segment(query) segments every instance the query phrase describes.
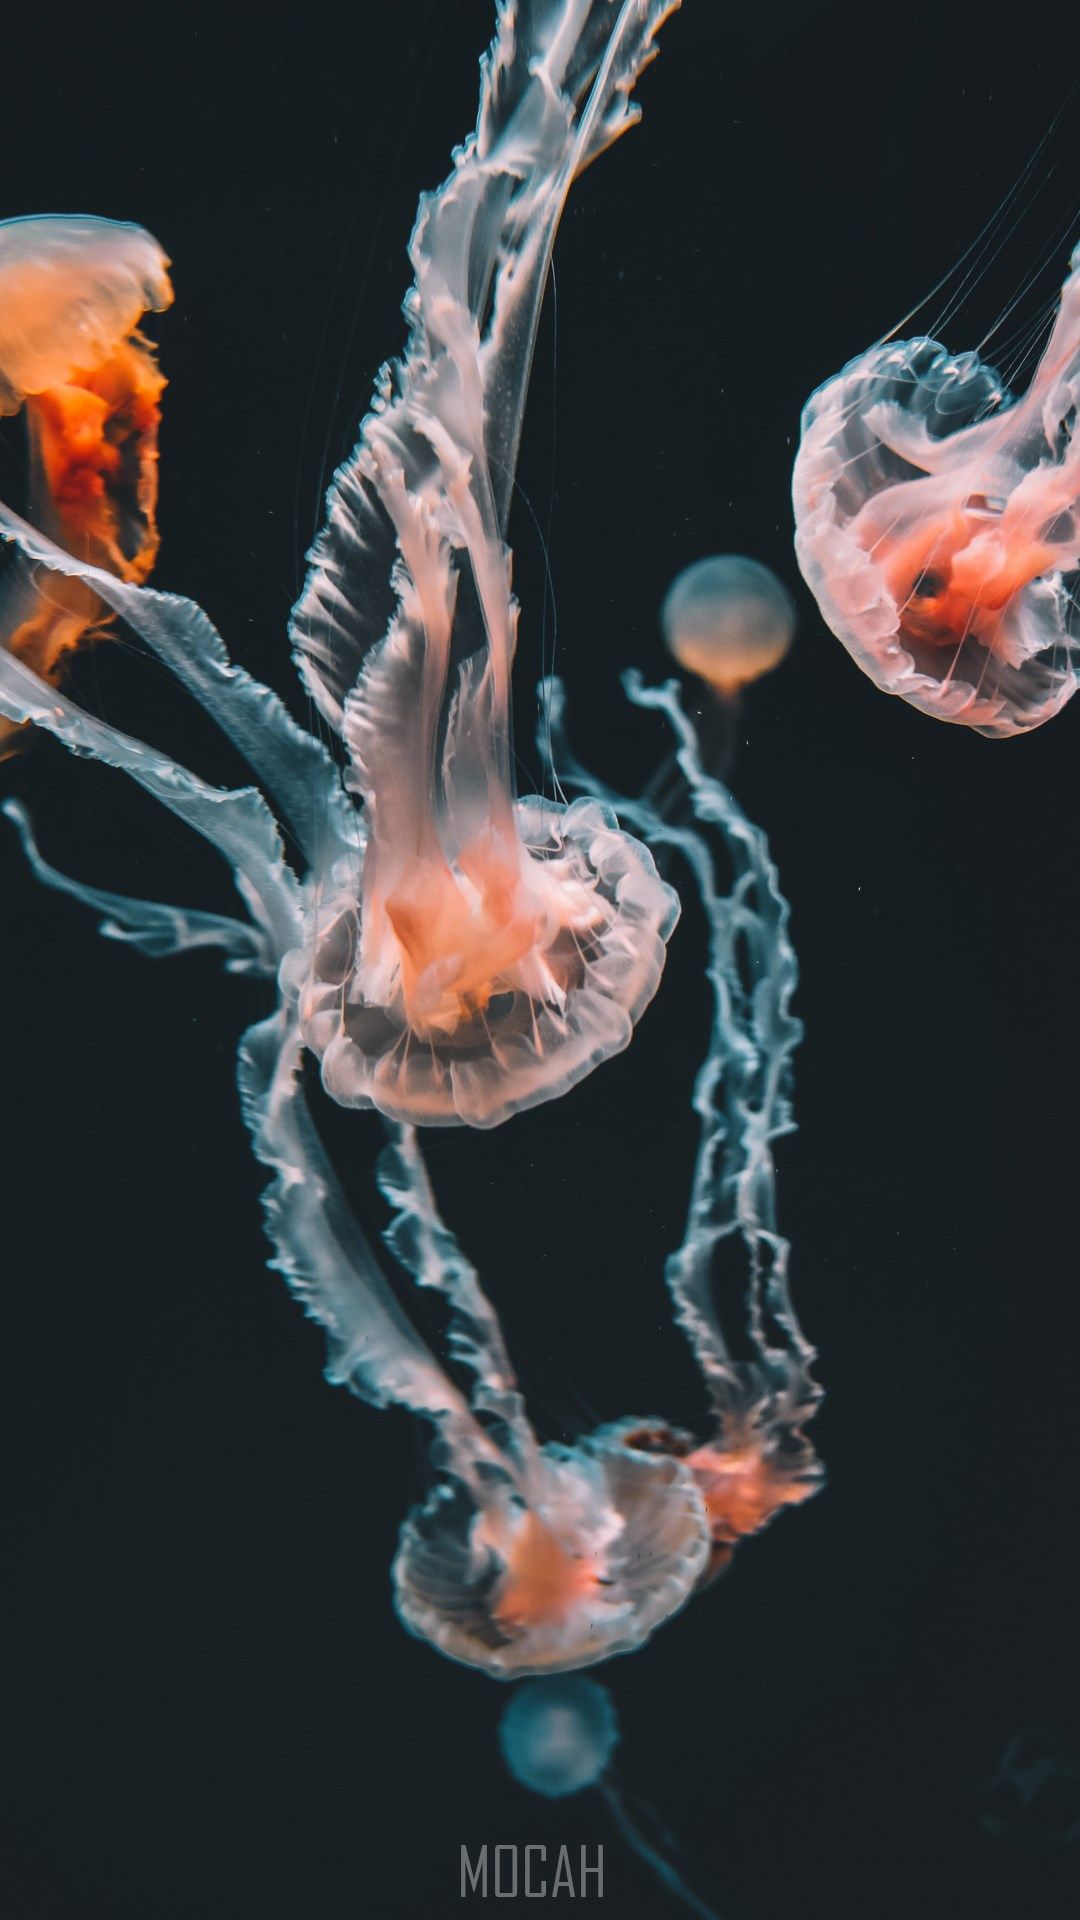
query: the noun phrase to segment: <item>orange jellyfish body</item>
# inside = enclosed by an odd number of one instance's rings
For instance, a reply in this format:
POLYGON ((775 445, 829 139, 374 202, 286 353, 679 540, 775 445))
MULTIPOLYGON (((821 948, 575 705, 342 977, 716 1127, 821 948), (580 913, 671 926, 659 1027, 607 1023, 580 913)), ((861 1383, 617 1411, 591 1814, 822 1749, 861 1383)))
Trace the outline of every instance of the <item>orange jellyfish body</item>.
POLYGON ((1026 394, 1014 401, 995 372, 972 353, 953 356, 928 339, 876 346, 818 391, 806 406, 793 480, 798 559, 825 620, 875 683, 932 715, 1000 738, 1038 726, 1065 705, 1078 683, 1076 575, 1080 566, 1080 459, 1073 427, 1080 390, 1080 252, 1064 285, 1057 322, 1026 394))
MULTIPOLYGON (((128 582, 140 584, 149 576, 157 554, 158 431, 163 380, 151 346, 136 330, 147 309, 162 310, 173 299, 165 256, 152 237, 140 228, 99 219, 46 217, 0 222, 0 413, 25 411, 30 445, 28 518, 59 546, 128 582)), ((87 582, 53 574, 44 589, 32 568, 20 561, 11 569, 0 610, 2 644, 48 681, 57 681, 66 655, 114 619, 87 582)))

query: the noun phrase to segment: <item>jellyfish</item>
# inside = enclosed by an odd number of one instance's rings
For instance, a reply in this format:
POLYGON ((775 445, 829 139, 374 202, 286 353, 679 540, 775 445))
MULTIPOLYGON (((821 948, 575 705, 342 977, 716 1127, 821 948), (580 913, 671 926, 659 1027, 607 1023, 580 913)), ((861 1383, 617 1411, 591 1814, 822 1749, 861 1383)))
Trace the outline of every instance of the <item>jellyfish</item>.
MULTIPOLYGON (((729 775, 744 690, 783 662, 794 638, 796 611, 789 592, 768 567, 743 555, 714 555, 691 564, 678 575, 665 596, 659 615, 665 645, 679 666, 694 677, 705 698, 697 727, 704 763, 725 778, 729 775)), ((683 782, 673 754, 659 769, 643 796, 663 812, 669 797, 683 782)))
MULTIPOLYGON (((409 335, 404 357, 384 368, 355 453, 337 475, 291 630, 301 675, 322 715, 340 735, 347 761, 344 787, 315 737, 300 735, 272 694, 231 665, 220 637, 196 605, 115 579, 0 508, 0 530, 30 562, 88 587, 137 632, 228 732, 274 799, 307 861, 301 929, 279 975, 332 1099, 409 1124, 494 1126, 521 1109, 561 1095, 628 1042, 659 981, 679 903, 646 849, 591 797, 566 806, 513 792, 508 692, 517 621, 505 531, 533 345, 556 226, 573 178, 638 118, 629 96, 673 0, 545 0, 526 7, 499 0, 495 41, 482 65, 480 117, 442 188, 422 200, 410 250, 416 280, 405 306, 409 335)), ((68 705, 49 706, 22 663, 0 661, 0 712, 33 718, 82 751, 96 751, 68 705)), ((252 858, 269 846, 261 820, 258 850, 218 842, 246 886, 252 858)), ((120 757, 139 778, 167 764, 147 748, 135 768, 130 742, 120 757)), ((289 888, 262 873, 256 892, 289 888)))
POLYGON ((1080 463, 1073 428, 1080 385, 1080 250, 1072 255, 1054 327, 1025 395, 1011 395, 997 371, 972 351, 953 355, 932 339, 878 343, 817 390, 805 406, 793 480, 797 557, 825 621, 876 685, 931 715, 998 739, 1030 730, 1056 714, 1074 694, 1078 675, 1076 577, 1080 562, 1080 463))
POLYGON ((790 649, 795 627, 795 608, 790 594, 769 568, 745 556, 725 554, 699 560, 681 572, 666 594, 660 613, 664 640, 675 661, 723 700, 734 700, 745 687, 777 667, 790 649))
POLYGON ((256 1154, 275 1176, 264 1203, 276 1268, 329 1339, 327 1377, 375 1406, 401 1405, 434 1429, 432 1494, 404 1523, 392 1573, 398 1613, 406 1627, 448 1656, 500 1679, 578 1668, 637 1647, 691 1595, 703 1572, 710 1548, 701 1497, 692 1472, 674 1457, 647 1457, 601 1432, 572 1446, 539 1444, 530 1426, 495 1316, 473 1270, 439 1215, 414 1129, 395 1127, 378 1165, 378 1182, 393 1211, 385 1243, 414 1284, 439 1291, 449 1307, 448 1356, 472 1383, 460 1390, 417 1334, 348 1207, 314 1125, 297 1072, 302 1046, 293 1013, 284 1008, 248 1032, 241 1047, 240 1091, 256 1154))
MULTIPOLYGON (((172 301, 167 258, 151 235, 138 226, 85 216, 40 216, 0 222, 0 414, 25 413, 29 440, 28 518, 62 547, 127 581, 141 583, 150 575, 157 553, 158 431, 163 380, 152 344, 138 329, 145 312, 164 310, 172 301)), ((75 574, 44 579, 24 555, 12 560, 0 600, 0 642, 47 680, 57 680, 70 653, 114 619, 88 581, 75 574)), ((0 749, 13 743, 12 724, 0 720, 0 749)))
POLYGON ((515 1689, 499 1725, 499 1743, 507 1769, 518 1783, 550 1799, 576 1793, 596 1784, 605 1771, 619 1738, 618 1719, 608 1690, 595 1682, 575 1676, 527 1683, 515 1689))
POLYGON ((499 1743, 506 1769, 520 1786, 547 1798, 561 1798, 594 1789, 600 1793, 621 1837, 655 1874, 665 1890, 703 1920, 718 1920, 716 1909, 700 1899, 671 1858, 678 1845, 650 1810, 639 1804, 632 1812, 628 1793, 619 1784, 610 1764, 620 1738, 619 1721, 608 1689, 596 1682, 576 1675, 532 1680, 516 1688, 499 1722, 499 1743), (659 1828, 655 1838, 648 1837, 646 1825, 659 1828))
POLYGON ((747 819, 725 783, 705 769, 695 729, 683 711, 676 682, 650 688, 633 672, 622 682, 633 705, 662 713, 675 738, 677 762, 694 825, 678 824, 678 798, 669 784, 664 813, 652 801, 621 796, 584 769, 567 744, 563 684, 553 678, 543 687, 542 725, 561 784, 595 791, 655 849, 679 854, 689 869, 706 918, 714 1012, 709 1043, 692 1095, 701 1131, 683 1242, 666 1263, 666 1284, 710 1398, 708 1427, 703 1438, 665 1423, 615 1423, 611 1431, 629 1446, 682 1456, 697 1477, 711 1525, 713 1574, 726 1567, 737 1543, 818 1490, 823 1472, 804 1430, 821 1397, 811 1370, 815 1355, 797 1320, 788 1283, 790 1244, 778 1231, 773 1145, 794 1127, 790 1090, 792 1054, 803 1029, 789 1009, 799 970, 788 930, 789 911, 764 833, 747 819), (718 1276, 736 1246, 743 1250, 735 1286, 718 1276), (732 871, 730 891, 722 890, 718 859, 732 871), (749 1345, 749 1357, 736 1357, 734 1341, 749 1345))

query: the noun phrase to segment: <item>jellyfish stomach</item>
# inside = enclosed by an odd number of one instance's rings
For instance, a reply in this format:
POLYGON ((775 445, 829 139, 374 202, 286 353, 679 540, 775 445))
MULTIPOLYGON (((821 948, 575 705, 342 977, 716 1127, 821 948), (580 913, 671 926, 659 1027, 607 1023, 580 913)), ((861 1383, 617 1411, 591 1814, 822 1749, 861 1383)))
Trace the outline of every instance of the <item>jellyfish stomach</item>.
MULTIPOLYGON (((141 585, 151 572, 159 545, 156 521, 159 401, 164 382, 149 352, 135 341, 127 341, 91 373, 71 372, 63 382, 26 400, 31 449, 30 520, 66 550, 130 582, 141 585)), ((42 677, 56 684, 68 656, 80 645, 101 635, 116 619, 92 589, 79 578, 51 575, 45 585, 24 563, 14 568, 0 611, 0 643, 42 677)), ((12 738, 18 730, 0 723, 0 739, 12 738)))
POLYGON ((150 573, 159 545, 156 523, 157 479, 157 439, 164 380, 149 349, 136 337, 121 343, 110 358, 90 372, 73 371, 64 382, 33 397, 26 403, 31 435, 35 496, 32 518, 70 551, 88 556, 124 580, 142 583, 150 573))
POLYGON ((452 862, 438 852, 417 858, 384 896, 376 892, 365 906, 357 985, 371 1001, 396 1008, 417 1037, 447 1036, 483 1013, 500 993, 522 991, 551 1005, 562 1006, 570 983, 565 962, 551 950, 566 929, 584 932, 600 917, 590 888, 566 872, 564 863, 537 861, 515 840, 493 831, 475 836, 452 862))
POLYGON ((886 517, 880 501, 856 532, 860 544, 878 564, 906 635, 930 647, 956 649, 970 637, 1003 659, 1013 658, 1017 636, 1008 616, 1017 595, 1046 574, 1076 566, 1078 536, 1063 493, 1060 469, 1037 469, 1010 494, 967 490, 959 500, 922 512, 913 501, 900 513, 886 517))
POLYGON ((552 1527, 536 1513, 527 1510, 515 1516, 485 1514, 478 1524, 477 1542, 489 1546, 505 1567, 492 1596, 491 1616, 503 1632, 511 1635, 543 1626, 564 1627, 576 1612, 600 1593, 606 1581, 596 1555, 583 1552, 580 1543, 563 1541, 552 1527))

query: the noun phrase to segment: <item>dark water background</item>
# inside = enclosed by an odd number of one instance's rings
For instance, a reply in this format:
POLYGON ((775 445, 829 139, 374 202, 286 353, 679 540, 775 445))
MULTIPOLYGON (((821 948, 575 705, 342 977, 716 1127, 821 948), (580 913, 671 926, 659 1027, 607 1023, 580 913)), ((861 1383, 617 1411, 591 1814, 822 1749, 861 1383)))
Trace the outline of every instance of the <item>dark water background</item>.
MULTIPOLYGON (((814 1430, 830 1476, 826 1492, 741 1550, 731 1573, 637 1654, 604 1670, 623 1722, 622 1776, 675 1826, 721 1914, 1070 1920, 1080 1911, 1080 1855, 991 1840, 973 1789, 1017 1726, 1046 1719, 1079 1749, 1075 1212, 1078 704, 1034 737, 998 745, 937 725, 875 692, 821 625, 793 567, 788 481, 800 407, 810 390, 926 294, 992 215, 1049 129, 1023 215, 945 333, 951 347, 974 346, 1038 265, 1018 318, 1035 322, 1080 234, 1076 15, 1030 4, 997 26, 977 5, 684 4, 639 91, 646 119, 574 189, 542 330, 519 477, 551 544, 560 664, 582 755, 621 785, 641 784, 659 748, 656 731, 622 704, 619 669, 663 670, 654 610, 675 571, 707 550, 747 551, 774 567, 798 595, 798 652, 751 700, 732 784, 779 859, 802 969, 796 1137, 780 1150, 781 1201, 799 1309, 829 1395, 814 1430)), ((391 1610, 387 1573, 401 1516, 428 1483, 417 1433, 322 1384, 320 1339, 265 1268, 256 1173, 233 1095, 234 1041, 270 998, 202 957, 154 965, 96 938, 89 916, 32 884, 4 828, 4 1458, 10 1483, 0 1905, 5 1920, 436 1920, 459 1911, 459 1844, 607 1842, 607 1912, 659 1920, 679 1911, 621 1849, 598 1801, 541 1804, 507 1783, 494 1742, 504 1691, 405 1637, 391 1610)), ((173 255, 178 304, 156 327, 167 375, 159 582, 202 601, 239 659, 302 708, 283 637, 327 462, 345 454, 380 360, 400 344, 405 242, 420 187, 435 186, 475 114, 476 58, 491 29, 487 0, 310 0, 303 7, 57 10, 6 23, 0 215, 77 209, 145 222, 173 255)), ((694 1143, 687 1098, 708 1023, 700 929, 688 913, 661 992, 628 1052, 566 1098, 488 1136, 438 1135, 430 1149, 439 1194, 496 1299, 546 1437, 632 1410, 692 1416, 699 1399, 659 1278, 681 1230, 694 1143)), ((230 910, 228 877, 129 783, 40 742, 0 782, 30 801, 47 854, 90 881, 230 910)), ((239 768, 148 659, 117 645, 81 663, 74 691, 98 712, 225 780, 239 768)), ((543 655, 544 558, 534 519, 520 506, 512 528, 524 621, 517 707, 523 786, 535 783, 531 687, 543 655)), ((378 1123, 356 1115, 347 1134, 351 1192, 369 1220, 378 1123)), ((0 492, 20 498, 20 440, 0 446, 0 492)))

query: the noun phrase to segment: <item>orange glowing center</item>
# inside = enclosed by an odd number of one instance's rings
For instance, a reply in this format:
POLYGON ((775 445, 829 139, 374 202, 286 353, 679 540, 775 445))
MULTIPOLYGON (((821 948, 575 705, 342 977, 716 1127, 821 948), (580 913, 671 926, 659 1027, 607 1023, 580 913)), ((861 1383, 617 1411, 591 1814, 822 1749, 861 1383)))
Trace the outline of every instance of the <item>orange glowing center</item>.
POLYGON ((386 900, 386 915, 400 949, 401 988, 408 1020, 415 1030, 449 1032, 486 1008, 493 995, 514 985, 511 972, 536 947, 547 917, 544 906, 525 884, 516 848, 510 854, 489 835, 476 839, 459 857, 456 872, 441 858, 420 858, 386 900))
POLYGON ((580 1603, 596 1591, 600 1580, 593 1566, 567 1552, 544 1522, 529 1512, 516 1532, 493 1610, 495 1620, 506 1631, 520 1631, 546 1624, 557 1625, 564 1621, 580 1603))
POLYGON ((969 503, 940 516, 929 528, 921 520, 917 530, 891 544, 884 570, 890 591, 903 610, 905 625, 924 641, 939 646, 958 646, 970 633, 992 649, 1006 607, 1016 593, 1057 563, 1057 552, 1031 525, 1030 515, 973 511, 969 503))
POLYGON ((91 373, 73 372, 67 382, 29 399, 28 410, 59 539, 69 550, 91 558, 126 580, 141 582, 148 576, 156 555, 157 441, 164 378, 138 335, 120 345, 110 360, 91 373))
POLYGON ((698 1480, 715 1543, 732 1545, 740 1538, 759 1531, 783 1505, 798 1504, 810 1496, 814 1487, 787 1475, 775 1458, 767 1457, 760 1444, 752 1441, 726 1451, 707 1444, 689 1455, 687 1461, 698 1480))

